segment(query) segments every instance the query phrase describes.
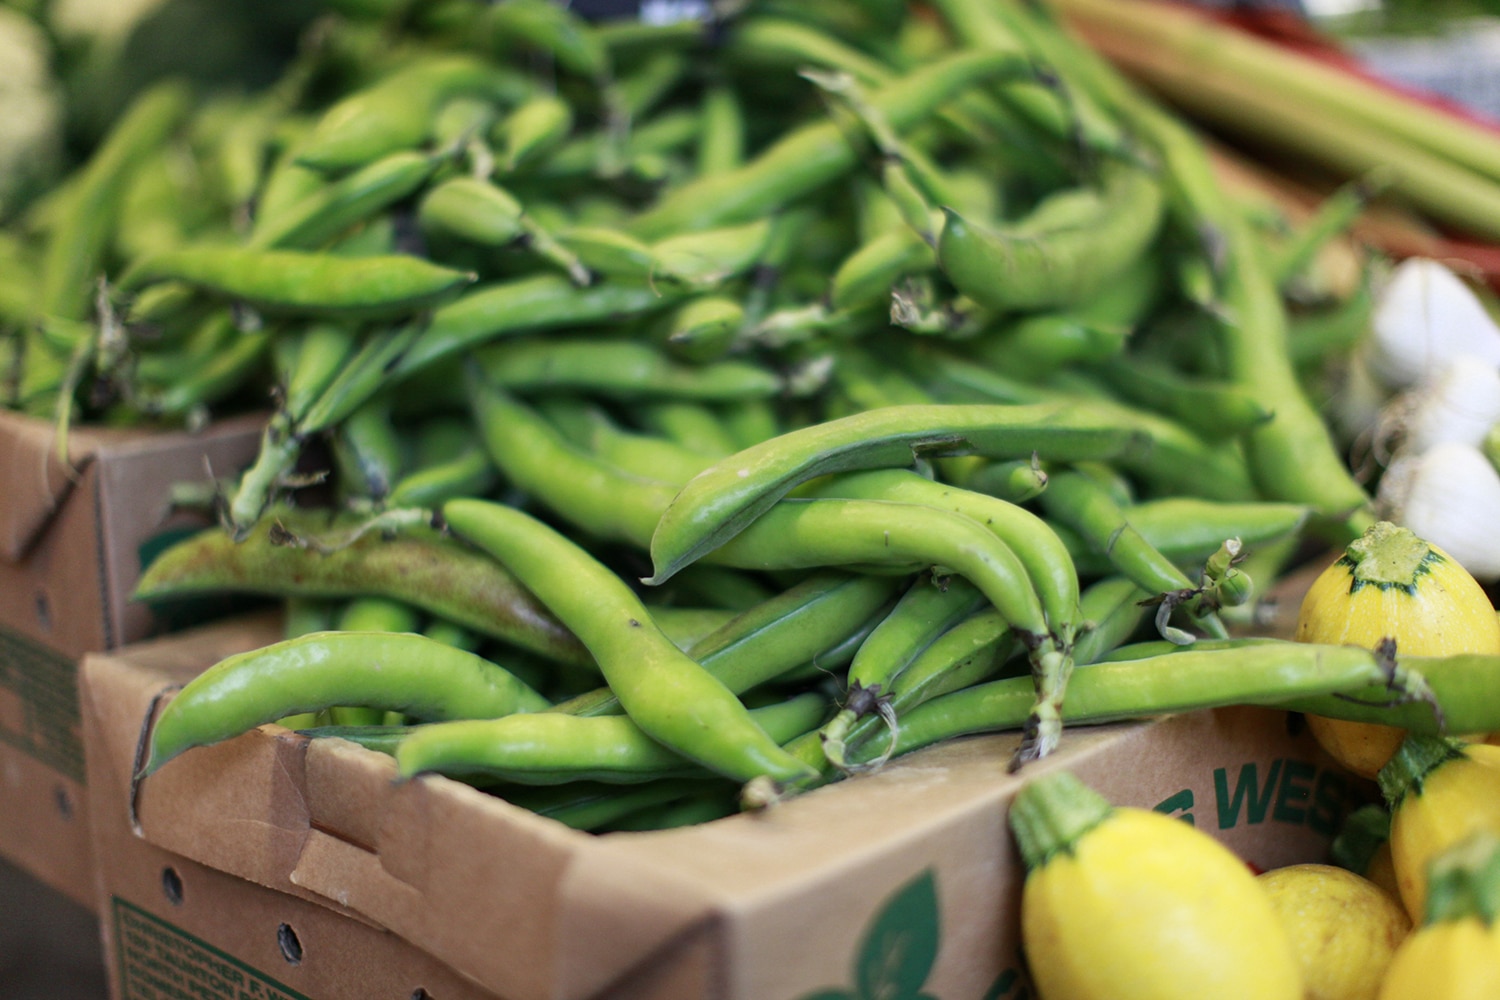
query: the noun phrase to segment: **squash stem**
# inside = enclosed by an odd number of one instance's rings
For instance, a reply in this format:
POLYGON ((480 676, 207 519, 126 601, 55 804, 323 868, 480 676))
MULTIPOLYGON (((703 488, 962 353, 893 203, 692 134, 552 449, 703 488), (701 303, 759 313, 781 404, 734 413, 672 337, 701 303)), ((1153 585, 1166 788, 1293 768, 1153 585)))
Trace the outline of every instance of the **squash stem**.
POLYGON ((1439 855, 1431 862, 1429 884, 1423 922, 1427 925, 1475 917, 1487 926, 1492 925, 1500 911, 1500 838, 1487 831, 1480 831, 1461 841, 1439 855))
POLYGON ((1429 544, 1409 529, 1382 520, 1373 525, 1359 538, 1349 544, 1345 556, 1351 561, 1352 593, 1364 585, 1373 585, 1381 589, 1396 588, 1414 591, 1420 578, 1435 559, 1440 559, 1429 544))
POLYGON ((1447 762, 1464 756, 1462 741, 1449 737, 1409 734, 1387 764, 1379 772, 1377 778, 1380 789, 1389 809, 1394 812, 1408 793, 1420 794, 1422 784, 1435 769, 1447 762))
POLYGON ((1079 839, 1106 819, 1113 811, 1113 806, 1101 795, 1086 785, 1069 771, 1056 771, 1032 781, 1016 794, 1009 811, 1009 824, 1028 872, 1040 868, 1059 852, 1072 853, 1079 839))

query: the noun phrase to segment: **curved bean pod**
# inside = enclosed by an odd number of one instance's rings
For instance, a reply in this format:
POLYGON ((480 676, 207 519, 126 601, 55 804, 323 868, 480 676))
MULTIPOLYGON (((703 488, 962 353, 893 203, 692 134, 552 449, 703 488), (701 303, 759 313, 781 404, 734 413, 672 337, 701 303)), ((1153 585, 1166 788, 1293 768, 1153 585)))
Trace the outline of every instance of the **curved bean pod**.
POLYGON ((491 345, 475 354, 482 371, 493 384, 521 393, 541 391, 578 391, 623 400, 660 398, 714 401, 775 396, 783 387, 783 378, 762 366, 748 361, 725 360, 699 365, 678 364, 651 344, 630 340, 574 337, 565 339, 515 339, 491 345))
MULTIPOLYGON (((737 695, 804 664, 819 662, 851 636, 861 636, 863 628, 881 610, 900 583, 900 577, 846 574, 828 570, 813 574, 804 581, 742 613, 689 648, 689 654, 737 695)), ((555 705, 552 711, 583 715, 609 714, 619 710, 617 698, 607 686, 555 705)))
MULTIPOLYGON (((497 718, 434 723, 414 728, 397 744, 394 753, 401 776, 409 778, 427 771, 458 776, 478 774, 510 782, 539 785, 588 780, 616 783, 636 783, 664 777, 707 775, 699 766, 656 741, 627 716, 584 716, 550 713, 534 713, 497 718)), ((773 741, 781 744, 813 728, 826 714, 827 701, 820 694, 810 693, 748 713, 773 741)))
POLYGON ((215 245, 186 247, 162 253, 134 265, 121 280, 122 287, 130 288, 157 281, 185 281, 222 297, 245 302, 265 312, 334 317, 379 318, 403 316, 434 306, 477 279, 474 274, 443 267, 410 255, 387 255, 353 258, 317 253, 215 245))
MULTIPOLYGON (((1437 703, 1457 730, 1488 731, 1500 723, 1493 692, 1500 688, 1500 657, 1475 655, 1434 658, 1400 658, 1394 681, 1372 652, 1356 648, 1285 642, 1258 642, 1247 645, 1197 650, 1194 646, 1158 656, 1081 666, 1075 673, 1063 718, 1071 724, 1102 723, 1205 708, 1247 704, 1301 711, 1330 711, 1333 717, 1402 726, 1424 734, 1442 731, 1432 706, 1437 703), (1431 697, 1393 705, 1393 695, 1429 688, 1431 697)), ((983 684, 936 699, 906 715, 893 752, 900 755, 956 736, 1020 728, 1024 720, 1029 692, 1021 678, 983 684)), ((857 762, 868 762, 879 754, 869 744, 853 755, 857 762)))
POLYGON ((658 585, 687 564, 728 541, 799 484, 822 474, 872 468, 907 467, 916 457, 976 454, 1005 459, 1035 454, 1061 460, 1109 457, 1145 443, 1134 433, 1080 402, 1023 406, 948 405, 883 407, 793 431, 729 456, 698 475, 683 488, 663 514, 650 542, 654 573, 646 582, 658 585))
POLYGON ((574 632, 595 657, 627 713, 647 734, 688 758, 740 782, 764 776, 779 783, 806 777, 806 767, 785 753, 756 724, 731 691, 680 650, 654 625, 644 605, 625 583, 586 552, 535 518, 504 505, 474 500, 454 500, 443 506, 443 517, 452 529, 500 561, 574 632))
POLYGON ((671 305, 673 295, 641 285, 603 282, 582 289, 560 275, 544 274, 487 285, 473 290, 435 310, 422 338, 406 353, 391 374, 393 378, 404 378, 438 361, 497 338, 520 332, 572 327, 648 314, 671 305))
POLYGON ((935 482, 909 469, 889 469, 840 474, 816 485, 809 495, 918 503, 959 513, 985 525, 1009 545, 1024 565, 1046 613, 1051 630, 1065 646, 1071 645, 1080 625, 1078 572, 1064 542, 1042 519, 1021 506, 988 495, 935 482))
POLYGON ((1098 293, 1147 249, 1155 237, 1162 219, 1163 198, 1160 184, 1142 168, 1113 167, 1105 172, 1103 195, 1097 212, 1059 228, 1037 231, 1020 224, 1012 231, 994 229, 961 217, 951 209, 945 210, 946 220, 937 244, 938 264, 957 289, 985 306, 997 310, 1053 308, 1084 300, 1098 293))
MULTIPOLYGON (((834 122, 821 122, 792 131, 742 167, 728 173, 705 176, 673 189, 657 204, 638 217, 632 227, 637 236, 650 240, 677 233, 749 221, 772 213, 842 175, 856 164, 859 154, 834 122)), ((1006 75, 1029 75, 1030 61, 1021 53, 961 51, 891 81, 870 96, 870 102, 897 132, 910 128, 951 97, 983 79, 1006 75)))
POLYGON ((395 72, 368 87, 344 97, 323 113, 298 151, 295 162, 323 172, 336 173, 358 168, 390 153, 419 146, 428 136, 439 105, 456 96, 471 95, 513 103, 532 88, 523 78, 469 56, 448 55, 419 61, 395 72))
MULTIPOLYGON (((1190 598, 1197 593, 1194 583, 1173 563, 1141 535, 1131 524, 1125 512, 1109 495, 1105 487, 1083 472, 1068 471, 1052 476, 1039 500, 1048 514, 1083 535, 1090 545, 1106 557, 1116 572, 1129 578, 1153 595, 1180 594, 1190 598)), ((1221 637, 1227 634, 1215 614, 1190 602, 1185 606, 1196 623, 1212 636, 1221 637)), ((1167 637, 1187 643, 1193 640, 1165 630, 1167 637)))
POLYGON ((445 720, 534 712, 548 707, 546 700, 496 664, 416 633, 334 632, 312 633, 226 658, 192 680, 167 704, 151 728, 149 756, 140 776, 150 775, 171 759, 192 748, 219 742, 289 715, 343 705, 360 705, 400 712, 418 719, 445 720))
POLYGON ((207 529, 167 549, 143 571, 132 598, 155 601, 202 593, 235 592, 281 596, 345 598, 375 593, 400 600, 553 660, 585 666, 593 661, 579 641, 494 561, 427 528, 411 528, 390 539, 372 533, 326 554, 276 541, 282 535, 308 538, 335 536, 359 526, 361 520, 347 517, 332 519, 317 512, 283 508, 264 518, 241 543, 219 529, 207 529))
POLYGON ((448 157, 411 151, 399 151, 377 160, 347 176, 299 200, 253 232, 248 245, 268 249, 309 249, 318 248, 354 225, 417 191, 435 174, 448 157))

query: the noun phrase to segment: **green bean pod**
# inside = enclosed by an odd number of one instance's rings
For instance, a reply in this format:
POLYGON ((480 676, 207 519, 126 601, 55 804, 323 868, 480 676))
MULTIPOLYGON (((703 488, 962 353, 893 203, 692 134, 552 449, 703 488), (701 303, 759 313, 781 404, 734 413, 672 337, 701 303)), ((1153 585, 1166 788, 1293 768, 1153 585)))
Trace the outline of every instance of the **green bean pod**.
MULTIPOLYGON (((668 156, 694 142, 700 135, 700 114, 691 110, 670 108, 636 125, 626 137, 622 154, 628 164, 668 156)), ((535 166, 528 176, 548 180, 590 177, 601 173, 600 164, 605 161, 607 149, 617 138, 604 129, 569 140, 550 156, 535 166)))
POLYGON ((547 53, 563 68, 594 81, 602 81, 612 75, 610 52, 590 24, 572 12, 545 0, 504 0, 489 6, 484 16, 484 28, 495 42, 503 46, 521 45, 547 53))
POLYGON ((181 81, 167 81, 150 88, 136 98, 83 169, 57 223, 52 227, 39 269, 38 315, 82 319, 91 313, 95 281, 103 267, 105 250, 132 170, 157 151, 190 110, 191 94, 181 81))
POLYGON ((857 685, 863 689, 884 689, 889 687, 890 680, 937 637, 977 610, 983 599, 972 585, 961 579, 936 580, 920 576, 865 641, 855 655, 847 674, 848 686, 852 689, 857 685))
POLYGON ((288 597, 346 598, 364 595, 381 595, 397 599, 555 661, 586 666, 593 661, 576 639, 496 562, 430 530, 410 528, 389 539, 366 533, 326 553, 286 543, 282 540, 339 539, 363 525, 363 518, 284 508, 263 519, 241 543, 218 529, 205 530, 170 547, 145 569, 132 596, 139 601, 162 601, 195 594, 233 592, 288 597))
POLYGON ((1156 365, 1136 359, 1116 359, 1096 369, 1101 378, 1129 401, 1159 411, 1193 428, 1195 432, 1206 440, 1220 440, 1247 432, 1275 417, 1249 393, 1238 386, 1217 380, 1188 377, 1161 365, 1156 365))
POLYGON ((708 403, 683 399, 660 399, 647 402, 638 409, 638 418, 642 426, 669 439, 686 449, 711 458, 719 458, 736 450, 722 421, 708 403))
POLYGON ((888 571, 941 567, 941 572, 960 575, 978 588, 1033 650, 1054 648, 1046 618, 1026 570, 1012 550, 983 525, 964 515, 923 505, 889 501, 827 499, 789 500, 777 504, 752 527, 725 544, 715 560, 738 568, 771 570, 837 566, 879 567, 888 571))
POLYGON ((629 716, 649 735, 684 756, 740 782, 764 776, 778 783, 806 777, 807 768, 784 752, 755 723, 730 690, 672 644, 653 623, 644 606, 624 582, 567 539, 534 518, 512 508, 483 501, 454 500, 443 506, 443 518, 456 533, 474 542, 516 574, 517 578, 567 625, 593 654, 629 716))
POLYGON ((787 748, 805 760, 812 751, 810 744, 822 742, 814 763, 825 776, 831 776, 830 768, 850 771, 849 760, 874 740, 881 728, 901 725, 901 719, 917 706, 946 694, 971 687, 995 676, 1020 648, 1003 617, 989 607, 970 616, 936 638, 893 678, 883 710, 832 723, 815 734, 817 741, 801 738, 801 746, 787 748))
MULTIPOLYGON (((325 372, 309 371, 307 389, 322 381, 322 389, 306 403, 305 411, 296 416, 284 409, 273 414, 263 430, 260 447, 254 462, 245 470, 228 502, 227 523, 234 538, 241 539, 252 529, 293 470, 307 435, 332 427, 373 397, 384 385, 392 363, 407 349, 422 328, 417 323, 383 330, 367 336, 351 358, 327 378, 325 372)), ((309 363, 324 364, 333 362, 332 352, 306 358, 309 363)))
MULTIPOLYGON (((855 165, 858 154, 834 122, 807 125, 788 133, 754 159, 732 172, 701 177, 678 187, 636 219, 632 227, 635 234, 650 241, 674 233, 742 223, 771 214, 842 175, 855 165)), ((898 133, 910 128, 954 95, 983 79, 1030 72, 1027 60, 1020 54, 961 51, 891 81, 870 96, 870 102, 898 133)))
POLYGON ((686 233, 659 240, 651 245, 652 267, 651 276, 657 280, 681 282, 697 288, 714 287, 748 270, 758 262, 768 247, 773 228, 772 219, 764 218, 739 225, 686 233))
POLYGON ((485 246, 499 247, 520 243, 543 259, 563 270, 576 285, 586 286, 593 278, 575 254, 568 250, 545 228, 527 214, 519 201, 509 192, 490 182, 477 177, 461 176, 442 181, 428 190, 418 205, 418 222, 427 233, 440 233, 485 246))
POLYGON ((418 191, 449 158, 446 154, 438 155, 402 150, 380 158, 304 197, 256 229, 249 241, 248 246, 266 249, 315 249, 321 247, 346 230, 418 191))
POLYGON ((730 350, 734 340, 745 321, 745 307, 738 298, 720 295, 708 295, 686 301, 668 316, 659 336, 672 355, 694 363, 718 360, 730 350))
POLYGON ((655 276, 656 258, 650 245, 625 232, 611 228, 596 226, 575 226, 557 232, 556 238, 561 246, 576 257, 589 271, 604 277, 636 282, 648 282, 655 276))
POLYGON ((479 96, 509 103, 519 99, 530 87, 522 79, 483 61, 468 56, 446 55, 419 60, 393 73, 369 87, 344 97, 322 114, 296 155, 297 163, 325 173, 341 173, 364 166, 388 154, 417 147, 427 139, 439 106, 459 95, 479 96))
POLYGON ((816 485, 809 495, 917 503, 965 515, 988 528, 1008 544, 1023 564, 1044 609, 1050 629, 1066 647, 1071 645, 1080 625, 1078 573, 1064 543, 1043 520, 1021 506, 975 492, 938 483, 910 470, 889 469, 840 474, 816 485))
MULTIPOLYGON (((630 784, 667 777, 686 777, 703 773, 700 767, 648 736, 627 716, 583 716, 549 713, 507 715, 504 725, 497 718, 433 723, 412 729, 394 750, 399 772, 406 779, 428 771, 456 776, 479 775, 515 783, 543 785, 585 780, 630 784)), ((826 713, 827 700, 819 694, 809 693, 748 713, 772 740, 782 744, 816 726, 826 713)))
POLYGON ((742 102, 732 87, 722 83, 714 83, 704 88, 702 102, 702 127, 696 150, 696 168, 699 175, 710 175, 736 169, 744 163, 746 118, 742 102))
POLYGON ((1042 379, 1061 369, 1080 363, 1112 363, 1123 351, 1131 328, 1121 325, 1105 325, 1064 310, 1024 314, 1007 324, 988 342, 981 347, 985 362, 993 368, 1021 378, 1042 379))
POLYGON ((1118 426, 1150 438, 1152 447, 1124 452, 1114 462, 1149 483, 1158 492, 1187 494, 1222 500, 1241 501, 1258 497, 1243 456, 1232 442, 1208 443, 1174 420, 1099 396, 1094 383, 1074 381, 1072 371, 1060 371, 1045 387, 1032 384, 955 356, 924 342, 919 349, 902 353, 903 361, 918 373, 936 397, 962 403, 1003 402, 1026 404, 1072 400, 1082 402, 1097 411, 1108 413, 1118 426))
POLYGON ((596 831, 624 821, 644 810, 694 801, 706 794, 718 795, 729 803, 730 812, 735 808, 732 783, 706 781, 702 776, 689 778, 668 778, 627 786, 590 782, 572 782, 560 786, 516 787, 497 786, 505 789, 502 797, 508 802, 573 829, 588 831, 596 831), (728 783, 729 789, 720 788, 728 783))
POLYGON ((507 392, 487 382, 472 365, 466 368, 465 387, 472 413, 487 450, 507 481, 595 538, 618 540, 644 547, 677 486, 626 473, 572 444, 542 416, 507 392))
POLYGON ((490 246, 504 246, 520 238, 524 231, 522 224, 523 206, 510 192, 484 179, 471 176, 457 176, 430 187, 419 202, 417 219, 425 232, 450 234, 469 241, 490 246))
POLYGON ((493 133, 501 148, 501 168, 507 173, 514 173, 532 162, 543 158, 566 139, 575 124, 572 106, 555 94, 543 93, 533 96, 520 104, 498 123, 493 133))
MULTIPOLYGON (((821 571, 739 615, 714 632, 702 638, 689 649, 689 654, 737 695, 810 662, 832 669, 840 654, 834 651, 851 639, 862 644, 869 624, 883 617, 880 613, 902 581, 897 577, 821 571)), ((582 715, 611 714, 620 710, 617 697, 607 686, 555 705, 551 711, 582 715)))
POLYGON ((709 401, 770 397, 783 389, 781 377, 759 365, 741 360, 725 360, 694 366, 677 364, 651 344, 630 340, 576 337, 565 339, 517 338, 485 347, 475 355, 485 375, 493 384, 522 394, 546 391, 579 391, 614 399, 631 400, 659 398, 709 401))
MULTIPOLYGON (((205 357, 195 356, 178 358, 176 369, 169 380, 155 384, 143 383, 137 386, 135 404, 141 412, 152 416, 172 418, 190 417, 195 411, 212 405, 244 388, 265 365, 274 335, 268 330, 235 335, 225 342, 222 349, 211 352, 205 357)), ((229 326, 233 321, 226 315, 223 322, 229 326)))
POLYGON ((1136 632, 1146 613, 1140 602, 1150 596, 1126 576, 1105 576, 1088 587, 1081 594, 1080 607, 1086 625, 1074 648, 1075 662, 1080 665, 1092 663, 1109 653, 1136 632))
POLYGON ((383 503, 389 495, 406 461, 404 444, 392 419, 390 398, 385 394, 379 394, 356 409, 338 425, 332 437, 332 456, 340 498, 346 503, 356 500, 377 504, 383 503))
POLYGON ((281 411, 295 424, 300 422, 356 351, 355 329, 347 325, 331 323, 313 323, 286 330, 277 335, 277 347, 294 346, 294 353, 278 355, 288 362, 277 366, 282 390, 281 411))
MULTIPOLYGON (((1063 712, 1066 723, 1087 724, 1126 720, 1205 708, 1246 704, 1320 711, 1327 706, 1336 717, 1412 726, 1417 732, 1438 732, 1434 703, 1458 726, 1470 731, 1487 731, 1500 722, 1491 695, 1500 679, 1500 657, 1402 658, 1395 679, 1373 653, 1359 648, 1285 642, 1263 642, 1212 649, 1188 647, 1164 655, 1081 666, 1075 671, 1063 712), (1392 695, 1430 687, 1432 697, 1391 706, 1392 695), (1377 703, 1360 703, 1368 695, 1377 703)), ((905 716, 894 746, 896 756, 960 735, 1016 729, 1024 723, 1030 691, 1023 678, 985 683, 935 699, 905 716)), ((862 763, 875 758, 877 748, 868 746, 853 756, 862 763)))
POLYGON ((844 738, 854 723, 875 709, 881 697, 898 675, 938 637, 975 611, 984 601, 972 585, 959 578, 941 582, 920 577, 868 636, 854 655, 847 673, 847 697, 841 710, 821 728, 820 733, 833 763, 840 763, 844 738))
POLYGON ((1104 173, 1105 190, 1097 212, 1052 229, 1020 223, 1011 231, 995 229, 962 217, 949 208, 937 247, 938 263, 957 289, 981 304, 997 311, 1061 307, 1094 296, 1132 263, 1154 240, 1162 219, 1163 197, 1159 181, 1140 168, 1113 168, 1104 173))
POLYGON ((802 482, 827 473, 885 467, 906 467, 917 457, 974 454, 1005 458, 1038 455, 1067 460, 1110 457, 1140 444, 1138 437, 1082 404, 1041 404, 1030 406, 893 406, 840 418, 788 433, 727 457, 688 483, 665 511, 650 543, 654 573, 647 583, 660 584, 685 565, 732 538, 760 514, 802 482))
MULTIPOLYGON (((363 596, 350 599, 336 614, 334 629, 341 632, 417 633, 421 624, 421 616, 416 608, 403 602, 377 596, 363 596)), ((391 718, 395 720, 405 719, 399 712, 390 712, 378 706, 360 705, 334 705, 314 713, 315 717, 325 718, 333 725, 379 725, 391 718)))
POLYGON ((674 485, 685 482, 708 465, 712 459, 661 436, 635 433, 619 428, 601 409, 564 397, 541 397, 536 404, 551 422, 572 442, 606 463, 632 475, 674 485))
POLYGON ((435 509, 447 500, 459 497, 487 495, 497 482, 497 471, 472 426, 455 419, 435 419, 418 430, 413 448, 416 459, 415 465, 393 482, 385 503, 393 508, 414 507, 435 509))
POLYGON ((491 284, 473 290, 438 308, 420 339, 393 370, 392 378, 404 378, 441 360, 475 348, 489 341, 518 333, 619 321, 631 317, 645 315, 673 304, 673 295, 641 285, 606 281, 581 289, 561 276, 544 274, 491 284))
POLYGON ((885 232, 866 242, 842 262, 830 282, 829 300, 836 310, 854 310, 889 304, 892 289, 903 276, 910 273, 930 271, 937 265, 932 248, 907 226, 885 232))
MULTIPOLYGON (((1297 535, 1308 519, 1309 509, 1303 505, 1266 502, 1228 502, 1204 500, 1191 497, 1166 497, 1123 506, 1121 511, 1134 530, 1149 544, 1177 566, 1199 567, 1228 539, 1237 537, 1248 550, 1297 535)), ((1095 573, 1104 571, 1109 561, 1064 529, 1058 533, 1068 545, 1081 572, 1095 573)))
POLYGON ((417 634, 374 632, 324 632, 305 635, 223 659, 187 684, 165 707, 151 728, 149 756, 139 776, 150 775, 168 761, 191 748, 216 743, 293 714, 344 705, 379 707, 428 721, 495 716, 543 710, 549 703, 498 665, 417 634))
MULTIPOLYGON (((1105 555, 1116 572, 1129 578, 1153 595, 1196 595, 1196 586, 1183 572, 1134 528, 1125 512, 1093 478, 1081 472, 1069 471, 1050 477, 1048 489, 1041 495, 1040 502, 1048 514, 1082 534, 1092 546, 1105 555)), ((1190 604, 1187 608, 1199 625, 1218 637, 1225 635, 1222 625, 1210 610, 1194 610, 1190 604)))
POLYGON ((443 267, 413 256, 395 255, 355 258, 288 250, 264 250, 232 246, 196 246, 163 253, 134 265, 120 282, 128 289, 159 281, 185 281, 221 297, 246 303, 265 312, 336 318, 386 318, 407 315, 435 306, 473 282, 476 275, 443 267))

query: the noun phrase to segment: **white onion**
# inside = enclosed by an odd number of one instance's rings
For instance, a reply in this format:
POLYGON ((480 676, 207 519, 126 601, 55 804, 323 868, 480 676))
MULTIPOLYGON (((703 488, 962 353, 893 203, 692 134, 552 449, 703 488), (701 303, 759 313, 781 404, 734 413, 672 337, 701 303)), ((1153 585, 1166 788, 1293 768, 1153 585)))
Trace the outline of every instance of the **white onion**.
POLYGON ((1480 581, 1500 580, 1500 473, 1477 447, 1448 441, 1419 454, 1405 454, 1392 464, 1381 483, 1380 502, 1390 507, 1390 519, 1447 552, 1480 581))
POLYGON ((1500 367, 1500 330, 1472 290, 1452 271, 1434 259, 1410 258, 1396 267, 1380 293, 1372 316, 1368 358, 1373 374, 1392 389, 1404 389, 1432 376, 1454 357, 1471 354, 1484 360, 1492 367, 1500 367))

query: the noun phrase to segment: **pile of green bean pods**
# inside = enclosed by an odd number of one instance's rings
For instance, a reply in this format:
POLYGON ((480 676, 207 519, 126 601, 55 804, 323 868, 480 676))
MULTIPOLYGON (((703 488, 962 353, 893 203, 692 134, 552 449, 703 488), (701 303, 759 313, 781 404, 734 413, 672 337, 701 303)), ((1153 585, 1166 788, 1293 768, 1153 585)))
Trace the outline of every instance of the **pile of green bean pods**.
POLYGON ((869 769, 905 750, 971 731, 1020 729, 1014 767, 1054 750, 1064 725, 1221 703, 1279 704, 1356 692, 1438 707, 1500 671, 1487 660, 1473 676, 1350 651, 1228 638, 1231 624, 1253 633, 1253 599, 1310 548, 1355 537, 1373 517, 1315 405, 1322 363, 1358 340, 1367 295, 1323 295, 1304 267, 1334 225, 1315 219, 1309 238, 1226 197, 1199 141, 1030 3, 750 0, 707 21, 589 23, 548 0, 368 1, 325 15, 279 83, 261 92, 195 96, 167 81, 137 99, 90 158, 0 233, 6 404, 57 420, 191 424, 242 405, 271 407, 257 461, 212 487, 221 527, 180 543, 147 568, 136 596, 155 603, 207 591, 257 592, 286 602, 286 640, 218 663, 169 702, 155 722, 145 776, 181 752, 270 721, 392 752, 403 776, 441 771, 574 826, 608 831, 696 822, 869 769))

